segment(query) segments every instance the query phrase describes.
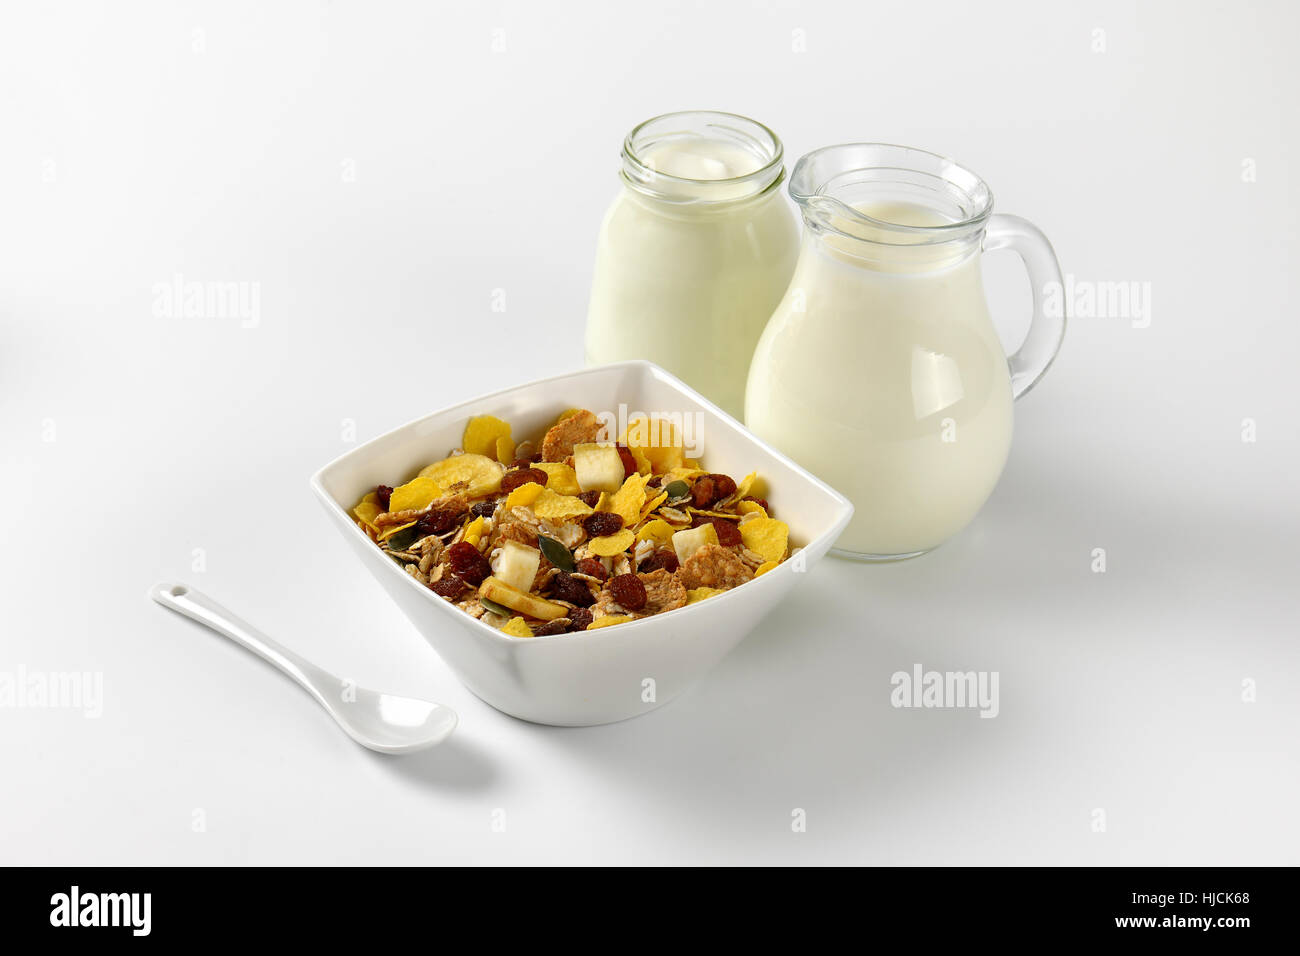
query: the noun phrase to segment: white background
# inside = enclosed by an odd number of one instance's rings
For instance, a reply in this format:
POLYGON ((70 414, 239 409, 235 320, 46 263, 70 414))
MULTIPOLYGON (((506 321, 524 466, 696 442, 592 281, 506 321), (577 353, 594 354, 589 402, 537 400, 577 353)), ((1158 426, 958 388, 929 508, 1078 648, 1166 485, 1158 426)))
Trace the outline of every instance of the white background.
MULTIPOLYGON (((0 26, 0 404, 4 533, 0 671, 102 671, 105 712, 0 708, 0 860, 7 863, 700 862, 1020 863, 1298 863, 1297 436, 1297 7, 1288 4, 1116 3, 397 4, 336 2, 8 5, 0 26), (344 548, 306 488, 309 473, 357 441, 472 394, 578 366, 596 229, 615 192, 620 139, 641 118, 690 107, 752 114, 783 136, 790 161, 817 145, 864 140, 912 144, 954 156, 988 179, 1000 209, 1034 219, 1078 280, 1150 282, 1150 326, 1123 317, 1075 319, 1056 367, 1017 408, 1017 438, 1001 485, 975 524, 932 556, 889 567, 820 564, 788 603, 691 692, 659 712, 616 726, 565 730, 529 725, 496 713, 464 691, 344 548), (145 589, 158 579, 188 580, 318 662, 363 684, 442 700, 461 712, 462 726, 446 746, 408 759, 381 758, 351 744, 301 691, 233 645, 149 603, 145 589), (891 708, 889 675, 915 665, 1000 672, 1001 715, 891 708), (156 317, 153 287, 174 278, 258 283, 261 322, 156 317), (791 832, 793 809, 807 811, 807 833, 791 832)), ((1006 252, 986 263, 1001 332, 1014 344, 1028 316, 1028 284, 1006 252)))

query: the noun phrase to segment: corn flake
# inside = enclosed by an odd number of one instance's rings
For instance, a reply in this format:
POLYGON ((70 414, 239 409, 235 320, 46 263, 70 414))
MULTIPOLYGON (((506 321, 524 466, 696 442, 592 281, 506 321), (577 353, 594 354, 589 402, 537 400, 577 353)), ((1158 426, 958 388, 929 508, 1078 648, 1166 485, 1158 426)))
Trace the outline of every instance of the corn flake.
POLYGON ((425 476, 419 477, 394 489, 390 497, 389 510, 394 512, 425 508, 434 501, 444 496, 445 492, 435 479, 425 476))
POLYGON ((620 441, 631 449, 639 467, 643 459, 647 461, 653 473, 661 474, 684 464, 684 455, 681 436, 673 422, 663 417, 640 417, 629 423, 620 441), (638 449, 644 453, 638 456, 638 449))
POLYGON ((463 435, 462 446, 464 453, 499 459, 500 440, 510 440, 511 426, 506 422, 489 414, 469 418, 463 435))
POLYGON ((404 524, 387 528, 382 531, 378 536, 378 540, 384 541, 396 534, 398 532, 414 526, 417 522, 414 521, 404 524))
POLYGON ((755 577, 760 576, 774 569, 779 565, 779 561, 770 560, 765 562, 755 569, 755 577))
POLYGON ((514 461, 515 453, 515 444, 513 440, 508 434, 497 439, 495 452, 497 461, 508 466, 514 461))
POLYGON ((485 519, 481 516, 477 517, 467 525, 463 536, 463 540, 477 547, 481 540, 485 524, 485 519))
POLYGON ((724 593, 722 589, 718 589, 709 587, 701 587, 687 590, 687 605, 697 603, 718 594, 724 593))
POLYGON ((378 504, 378 496, 376 492, 370 492, 363 498, 353 510, 352 514, 372 530, 377 530, 374 524, 374 518, 383 513, 384 509, 378 504))
POLYGON ((611 614, 596 619, 586 627, 589 630, 621 624, 633 621, 635 617, 631 615, 621 615, 611 614))
POLYGON ((507 510, 521 506, 530 507, 542 494, 545 489, 535 482, 529 482, 519 486, 510 492, 503 505, 507 510))
POLYGON ((606 510, 621 516, 625 525, 631 526, 636 524, 640 518, 642 509, 646 501, 646 483, 649 479, 648 475, 637 474, 628 476, 620 489, 608 499, 606 510))
POLYGON ((780 562, 785 556, 788 545, 788 525, 784 522, 770 518, 762 517, 747 521, 739 526, 744 546, 763 557, 764 562, 780 562))
POLYGON ((657 547, 669 547, 675 529, 664 520, 656 518, 648 522, 637 531, 635 537, 636 541, 647 540, 653 540, 657 547))
POLYGON ((740 500, 736 506, 738 512, 743 515, 752 512, 757 512, 763 517, 768 517, 766 510, 757 502, 740 500))
POLYGON ((547 487, 542 490, 532 503, 533 512, 539 517, 550 521, 559 521, 592 513, 592 508, 575 496, 559 494, 547 487))
POLYGON ((534 637, 533 632, 522 616, 514 616, 499 630, 503 633, 518 637, 534 637))
POLYGON ((563 462, 538 462, 530 466, 545 471, 548 476, 546 487, 561 495, 577 496, 582 490, 579 485, 573 468, 563 462))
POLYGON ((611 557, 623 553, 634 543, 635 537, 631 529, 624 529, 613 534, 592 538, 588 545, 590 552, 595 555, 603 557, 611 557))

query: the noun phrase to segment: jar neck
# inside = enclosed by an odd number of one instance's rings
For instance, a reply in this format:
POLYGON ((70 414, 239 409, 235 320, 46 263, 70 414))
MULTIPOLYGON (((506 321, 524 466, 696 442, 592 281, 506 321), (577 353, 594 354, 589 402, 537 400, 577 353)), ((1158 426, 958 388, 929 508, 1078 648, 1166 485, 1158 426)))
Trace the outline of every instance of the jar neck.
POLYGON ((721 208, 754 200, 778 190, 784 180, 783 145, 773 132, 756 121, 732 114, 709 111, 693 111, 662 115, 638 125, 628 135, 623 144, 621 178, 631 193, 656 205, 681 209, 721 208))

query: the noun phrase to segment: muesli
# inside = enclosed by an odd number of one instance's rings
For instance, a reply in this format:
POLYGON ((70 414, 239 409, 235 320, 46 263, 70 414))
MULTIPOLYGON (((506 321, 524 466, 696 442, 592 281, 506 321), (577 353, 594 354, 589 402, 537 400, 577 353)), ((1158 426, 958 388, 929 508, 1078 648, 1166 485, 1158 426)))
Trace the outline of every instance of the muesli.
POLYGON ((756 473, 739 480, 706 470, 699 461, 686 457, 680 437, 670 421, 646 417, 633 421, 616 441, 603 440, 608 432, 591 410, 569 409, 537 441, 514 442, 510 424, 487 414, 469 419, 460 449, 422 469, 414 479, 395 487, 380 485, 352 510, 359 527, 416 580, 467 613, 515 637, 526 638, 609 626, 671 611, 742 585, 789 558, 788 525, 773 516, 756 473))

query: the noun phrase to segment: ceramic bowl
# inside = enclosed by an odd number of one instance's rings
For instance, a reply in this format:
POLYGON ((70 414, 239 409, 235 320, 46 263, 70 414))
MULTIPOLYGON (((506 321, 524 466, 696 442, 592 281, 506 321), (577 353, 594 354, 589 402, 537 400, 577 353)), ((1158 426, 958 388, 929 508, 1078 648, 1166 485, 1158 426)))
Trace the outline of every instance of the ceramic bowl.
POLYGON ((544 724, 579 726, 614 722, 649 712, 683 693, 741 641, 791 591, 847 525, 854 509, 846 498, 747 431, 745 427, 664 370, 648 362, 624 362, 531 382, 467 401, 412 421, 342 455, 313 475, 310 484, 358 560, 368 569, 461 682, 479 698, 509 715, 544 724), (697 604, 633 622, 590 631, 532 638, 512 637, 458 610, 407 574, 357 527, 349 510, 379 483, 397 485, 458 446, 468 417, 488 413, 511 423, 517 439, 541 434, 567 408, 580 407, 617 416, 622 405, 624 414, 680 415, 706 468, 738 478, 754 470, 764 479, 773 514, 789 524, 793 557, 759 578, 697 604))

